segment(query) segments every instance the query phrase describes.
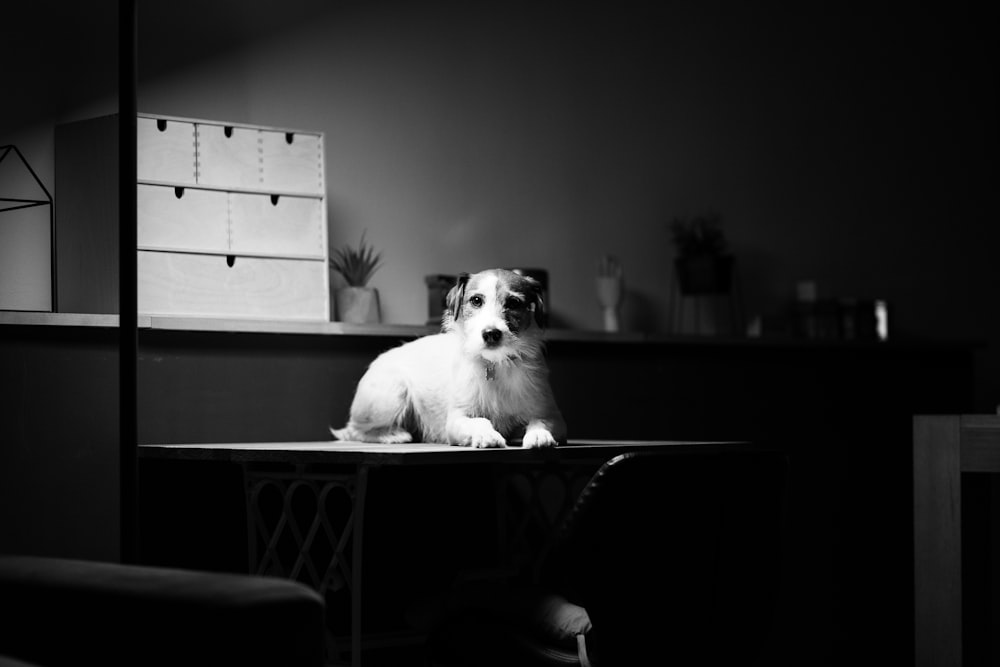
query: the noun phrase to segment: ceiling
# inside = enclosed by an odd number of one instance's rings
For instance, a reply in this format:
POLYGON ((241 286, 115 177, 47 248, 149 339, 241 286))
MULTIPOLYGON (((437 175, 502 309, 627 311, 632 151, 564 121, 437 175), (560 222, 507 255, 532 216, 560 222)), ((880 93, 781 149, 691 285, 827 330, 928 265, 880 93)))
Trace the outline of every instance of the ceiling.
MULTIPOLYGON (((36 0, 4 4, 5 31, 0 46, 5 61, 0 89, 0 135, 41 118, 48 118, 115 94, 118 89, 119 29, 119 3, 106 0, 36 0)), ((137 30, 137 69, 140 80, 155 77, 190 63, 291 28, 321 14, 351 5, 354 0, 172 0, 168 1, 136 0, 137 30)))

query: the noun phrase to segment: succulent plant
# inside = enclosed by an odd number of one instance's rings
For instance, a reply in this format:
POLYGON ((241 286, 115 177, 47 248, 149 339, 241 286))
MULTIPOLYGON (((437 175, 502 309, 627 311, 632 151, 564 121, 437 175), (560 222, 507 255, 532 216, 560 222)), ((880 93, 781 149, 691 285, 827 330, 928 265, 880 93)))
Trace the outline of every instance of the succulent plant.
POLYGON ((371 245, 365 242, 365 232, 363 232, 359 243, 357 247, 345 245, 335 250, 329 260, 330 266, 343 276, 348 285, 358 287, 364 287, 381 264, 381 252, 376 253, 371 245))

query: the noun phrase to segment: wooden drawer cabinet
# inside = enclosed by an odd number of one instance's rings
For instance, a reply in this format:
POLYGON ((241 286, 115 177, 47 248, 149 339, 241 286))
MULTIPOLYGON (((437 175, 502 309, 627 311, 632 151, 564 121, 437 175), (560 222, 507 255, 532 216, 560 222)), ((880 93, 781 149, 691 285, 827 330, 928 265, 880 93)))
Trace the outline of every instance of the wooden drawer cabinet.
POLYGON ((148 168, 140 173, 138 204, 138 312, 155 315, 329 320, 328 253, 322 133, 161 116, 140 116, 140 137, 147 133, 145 140, 139 143, 139 164, 157 165, 164 161, 142 152, 170 149, 170 164, 181 157, 176 137, 193 138, 190 169, 148 168))
MULTIPOLYGON (((233 317, 329 321, 330 309, 327 228, 322 133, 152 114, 137 115, 137 195, 138 309, 141 314, 168 316, 233 317)), ((118 313, 118 249, 117 116, 107 116, 56 126, 58 300, 62 312, 118 313), (93 185, 93 175, 102 176, 101 187, 93 185)))

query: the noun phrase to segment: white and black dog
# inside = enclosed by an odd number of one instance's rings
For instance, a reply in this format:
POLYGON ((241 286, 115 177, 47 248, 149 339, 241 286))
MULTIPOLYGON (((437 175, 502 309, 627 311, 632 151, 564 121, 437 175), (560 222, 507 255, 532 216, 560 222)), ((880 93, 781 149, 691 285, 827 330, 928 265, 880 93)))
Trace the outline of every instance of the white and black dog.
POLYGON ((415 440, 481 448, 506 446, 509 441, 521 440, 523 447, 550 447, 565 439, 566 427, 551 390, 543 350, 542 331, 546 323, 546 311, 538 281, 508 270, 496 269, 461 276, 447 295, 441 333, 425 336, 382 353, 370 365, 357 387, 346 426, 330 430, 337 440, 389 443, 403 443, 415 440))

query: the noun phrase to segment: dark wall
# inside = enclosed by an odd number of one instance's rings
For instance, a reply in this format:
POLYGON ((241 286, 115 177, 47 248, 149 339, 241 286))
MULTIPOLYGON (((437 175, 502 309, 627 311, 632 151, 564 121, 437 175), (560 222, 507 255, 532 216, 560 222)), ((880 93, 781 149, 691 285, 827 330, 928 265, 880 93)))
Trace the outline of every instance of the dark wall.
POLYGON ((118 337, 116 329, 45 326, 0 326, 0 551, 117 561, 119 557, 119 399, 118 337))

